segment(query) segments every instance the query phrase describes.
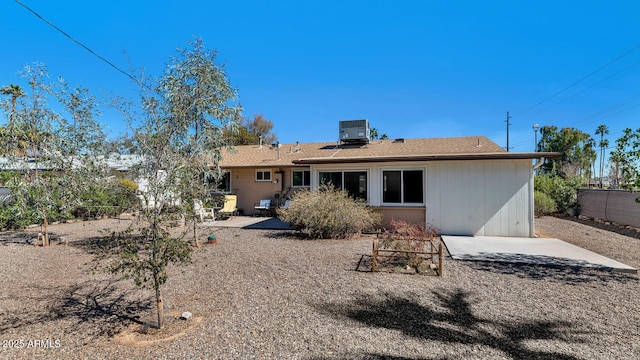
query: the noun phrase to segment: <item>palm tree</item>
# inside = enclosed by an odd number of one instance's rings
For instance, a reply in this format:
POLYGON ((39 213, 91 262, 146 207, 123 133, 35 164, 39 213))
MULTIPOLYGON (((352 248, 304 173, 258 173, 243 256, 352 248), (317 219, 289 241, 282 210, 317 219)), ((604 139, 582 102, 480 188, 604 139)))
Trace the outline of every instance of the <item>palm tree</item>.
POLYGON ((602 177, 603 179, 604 156, 604 149, 609 146, 608 140, 604 139, 604 135, 609 134, 609 130, 607 126, 603 124, 597 127, 595 134, 600 136, 600 141, 599 145, 600 149, 600 183, 599 187, 602 188, 603 186, 602 177))
POLYGON ((0 94, 7 95, 11 95, 11 108, 9 120, 10 124, 14 124, 14 118, 17 100, 20 97, 26 96, 24 92, 19 85, 14 84, 10 84, 10 85, 0 88, 0 94))

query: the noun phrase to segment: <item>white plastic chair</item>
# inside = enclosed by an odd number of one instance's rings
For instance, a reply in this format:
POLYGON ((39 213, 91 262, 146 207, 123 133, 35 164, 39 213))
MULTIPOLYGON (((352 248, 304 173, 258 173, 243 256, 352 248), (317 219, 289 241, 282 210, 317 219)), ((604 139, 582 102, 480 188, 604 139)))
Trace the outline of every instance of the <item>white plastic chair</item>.
POLYGON ((215 212, 213 208, 204 208, 202 200, 198 199, 194 199, 194 211, 195 215, 200 217, 200 221, 203 222, 205 217, 210 217, 215 220, 215 212))
POLYGON ((263 211, 264 212, 270 212, 271 210, 271 200, 269 199, 260 200, 259 204, 254 205, 254 217, 256 214, 256 212, 260 212, 261 215, 263 211))

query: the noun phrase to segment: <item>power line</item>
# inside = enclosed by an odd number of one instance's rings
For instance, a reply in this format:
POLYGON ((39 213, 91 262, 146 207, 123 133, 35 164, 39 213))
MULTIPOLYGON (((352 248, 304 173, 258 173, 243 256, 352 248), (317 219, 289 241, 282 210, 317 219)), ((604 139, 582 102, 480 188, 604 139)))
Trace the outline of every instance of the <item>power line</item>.
POLYGON ((542 100, 520 112, 515 115, 520 115, 552 99, 576 85, 594 75, 609 66, 623 58, 636 50, 640 48, 640 44, 638 44, 633 47, 617 57, 583 77, 572 83, 566 87, 557 92, 550 96, 542 100))
POLYGON ((535 113, 533 115, 539 114, 544 111, 552 107, 571 99, 591 89, 628 70, 640 64, 640 61, 638 61, 624 68, 605 78, 577 92, 550 105, 545 108, 539 110, 535 113))
MULTIPOLYGON (((622 101, 612 105, 580 120, 574 122, 569 125, 573 125, 580 122, 585 122, 591 119, 603 117, 604 115, 636 101, 636 100, 640 99, 640 94, 637 94, 622 101)), ((623 109, 616 112, 616 113, 628 110, 629 109, 623 109)))
POLYGON ((140 82, 140 81, 130 74, 117 66, 105 58, 96 53, 87 46, 82 43, 74 38, 64 31, 52 23, 47 20, 35 11, 29 7, 18 0, 14 1, 33 14, 47 24, 83 48, 93 55, 113 68, 119 72, 123 74, 135 82, 139 85, 145 87, 149 88, 140 82))

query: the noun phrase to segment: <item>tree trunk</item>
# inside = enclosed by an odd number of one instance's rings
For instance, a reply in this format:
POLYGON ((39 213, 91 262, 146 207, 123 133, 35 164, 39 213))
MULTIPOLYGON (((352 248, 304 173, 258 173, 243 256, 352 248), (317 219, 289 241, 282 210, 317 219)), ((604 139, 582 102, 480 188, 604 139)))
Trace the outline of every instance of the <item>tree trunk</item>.
POLYGON ((47 210, 43 211, 43 246, 49 246, 49 239, 48 224, 46 211, 47 210))
POLYGON ((12 103, 10 115, 10 124, 13 125, 15 124, 14 120, 17 97, 14 93, 12 96, 12 103))
POLYGON ((193 241, 196 247, 200 247, 199 243, 197 239, 197 220, 195 216, 192 218, 194 219, 193 224, 193 241))
POLYGON ((163 330, 164 326, 164 314, 163 301, 159 282, 158 275, 154 275, 154 282, 156 293, 157 312, 158 324, 158 328, 163 330))

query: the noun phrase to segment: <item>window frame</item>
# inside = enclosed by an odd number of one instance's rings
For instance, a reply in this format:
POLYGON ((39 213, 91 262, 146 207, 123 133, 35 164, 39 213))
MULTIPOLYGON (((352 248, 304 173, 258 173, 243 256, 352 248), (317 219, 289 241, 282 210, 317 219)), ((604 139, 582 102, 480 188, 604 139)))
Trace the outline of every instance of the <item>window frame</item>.
POLYGON ((231 170, 227 171, 223 171, 223 175, 215 185, 214 191, 223 193, 227 193, 231 192, 232 184, 232 174, 231 170))
POLYGON ((421 167, 404 167, 400 168, 396 167, 380 168, 380 202, 382 206, 395 206, 418 207, 425 206, 426 202, 425 200, 426 192, 426 169, 421 167), (421 171, 422 173, 421 181, 422 189, 422 197, 421 202, 406 202, 405 199, 405 176, 404 178, 405 171, 421 171), (400 172, 400 202, 384 202, 385 184, 385 172, 400 172))
POLYGON ((319 186, 322 184, 320 182, 321 178, 320 173, 341 173, 341 189, 344 190, 345 188, 345 173, 364 173, 366 177, 366 184, 365 188, 366 196, 363 203, 366 204, 370 203, 371 191, 370 169, 318 169, 316 172, 316 185, 319 186))
POLYGON ((270 182, 273 180, 272 171, 269 169, 256 169, 255 172, 255 179, 254 177, 255 182, 270 182), (266 180, 264 176, 265 174, 269 174, 268 176, 269 178, 267 179, 266 180), (261 178, 259 180, 258 175, 259 174, 261 174, 261 178))
POLYGON ((311 186, 311 171, 308 167, 307 169, 293 169, 291 172, 291 186, 294 188, 310 188, 311 186), (294 173, 302 173, 302 185, 297 185, 293 182, 295 178, 294 173), (308 184, 305 184, 305 174, 307 175, 306 178, 306 183, 308 184))

